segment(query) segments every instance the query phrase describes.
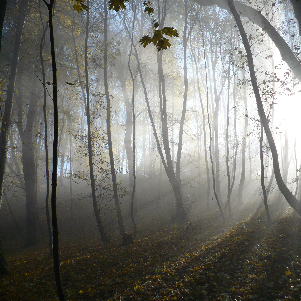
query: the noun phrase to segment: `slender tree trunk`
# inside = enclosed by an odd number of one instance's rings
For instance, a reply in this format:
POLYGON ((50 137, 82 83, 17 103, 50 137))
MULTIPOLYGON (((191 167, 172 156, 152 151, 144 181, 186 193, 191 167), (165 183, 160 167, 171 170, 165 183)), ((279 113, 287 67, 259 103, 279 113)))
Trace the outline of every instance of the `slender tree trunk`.
POLYGON ((57 218, 57 206, 56 202, 57 196, 57 182, 58 148, 58 99, 57 76, 57 71, 55 49, 54 40, 53 17, 53 12, 55 0, 50 0, 49 4, 44 0, 45 4, 47 5, 49 16, 50 39, 51 47, 52 70, 53 80, 52 78, 53 93, 53 108, 54 116, 53 123, 54 121, 53 144, 53 159, 52 182, 51 202, 52 220, 52 225, 53 247, 53 258, 54 270, 57 292, 60 301, 64 301, 65 299, 61 282, 60 271, 59 246, 59 236, 57 218))
MULTIPOLYGON (((247 100, 246 89, 246 85, 244 85, 244 104, 245 108, 244 123, 244 129, 242 142, 241 157, 241 173, 239 186, 238 191, 238 205, 241 205, 242 203, 243 189, 245 183, 246 169, 246 142, 247 138, 248 120, 247 100)), ((244 75, 244 70, 243 73, 244 75)))
MULTIPOLYGON (((135 80, 130 64, 130 59, 132 54, 133 42, 132 44, 133 38, 134 27, 136 16, 136 7, 133 7, 134 14, 133 21, 133 27, 131 39, 131 47, 129 55, 128 64, 128 68, 131 76, 132 84, 132 98, 131 109, 131 114, 128 114, 129 112, 127 112, 127 118, 131 118, 129 121, 129 125, 133 125, 132 126, 132 133, 133 141, 132 154, 128 156, 128 162, 130 181, 132 191, 131 198, 131 206, 130 210, 132 223, 134 228, 133 234, 136 235, 137 229, 136 220, 135 222, 134 205, 135 198, 136 182, 136 126, 135 103, 135 80), (132 163, 132 166, 129 165, 132 163), (131 172, 132 170, 132 174, 131 176, 131 172)), ((128 127, 131 128, 130 126, 128 127)), ((130 147, 129 150, 130 152, 130 147)))
POLYGON ((187 0, 184 0, 184 18, 185 18, 184 22, 183 43, 183 50, 184 72, 184 91, 183 104, 181 120, 180 121, 179 138, 177 154, 176 169, 176 177, 179 184, 181 184, 181 180, 180 176, 181 170, 181 159, 183 140, 183 134, 185 118, 187 105, 188 89, 188 85, 187 64, 187 32, 188 20, 187 22, 188 16, 188 9, 187 0))
POLYGON ((288 156, 289 145, 288 136, 287 130, 285 130, 285 141, 283 147, 283 155, 282 166, 283 180, 286 185, 287 182, 288 173, 290 162, 288 156))
MULTIPOLYGON (((88 47, 89 25, 89 8, 87 12, 86 30, 85 43, 85 75, 86 85, 85 83, 86 91, 86 115, 87 119, 88 151, 89 161, 90 177, 92 193, 93 208, 97 223, 99 233, 102 241, 105 243, 109 242, 109 239, 105 232, 103 225, 101 220, 96 197, 96 189, 94 173, 93 160, 93 151, 91 135, 91 129, 90 106, 90 98, 89 83, 88 60, 88 47)), ((89 0, 87 0, 87 6, 89 7, 89 0)))
POLYGON ((107 103, 107 130, 108 142, 110 162, 114 197, 118 223, 120 235, 122 236, 125 234, 125 230, 123 220, 119 199, 115 167, 114 164, 114 157, 112 144, 111 123, 111 104, 109 92, 108 77, 107 70, 108 72, 108 16, 107 3, 108 2, 104 1, 104 84, 105 92, 107 103))
POLYGON ((150 106, 148 95, 145 83, 143 77, 139 59, 137 50, 135 46, 134 47, 135 55, 137 62, 137 67, 140 78, 144 93, 148 113, 151 123, 151 124, 157 147, 163 166, 170 183, 173 189, 174 194, 176 198, 176 203, 177 205, 180 200, 180 204, 177 218, 179 222, 182 222, 186 220, 186 213, 183 206, 179 186, 176 180, 175 174, 173 170, 173 167, 172 169, 168 168, 168 166, 164 157, 162 148, 161 147, 153 117, 152 112, 150 106), (182 206, 182 210, 183 214, 181 214, 181 208, 182 206))
POLYGON ((295 169, 296 169, 295 173, 296 179, 295 177, 296 186, 294 195, 296 198, 298 194, 299 184, 299 179, 300 181, 298 174, 300 174, 300 167, 298 170, 298 161, 297 157, 296 146, 297 142, 295 138, 294 149, 295 165, 295 169))
POLYGON ((70 216, 72 220, 73 218, 73 197, 72 180, 72 140, 71 127, 69 122, 69 143, 70 147, 69 152, 69 171, 69 181, 70 199, 70 216))
POLYGON ((249 69, 250 71, 251 81, 256 99, 257 107, 261 122, 265 131, 266 135, 271 151, 273 159, 273 164, 276 181, 279 189, 291 207, 301 216, 301 206, 300 201, 298 201, 283 181, 280 170, 279 165, 277 149, 269 126, 269 123, 264 110, 263 105, 257 84, 257 80, 254 68, 253 58, 249 42, 245 31, 241 21, 239 15, 236 10, 232 0, 228 0, 228 4, 231 12, 235 20, 241 35, 243 42, 247 55, 249 69))
POLYGON ((45 26, 41 40, 40 45, 40 53, 41 71, 42 75, 43 93, 43 106, 44 126, 44 130, 45 136, 44 140, 45 152, 45 163, 46 185, 46 196, 45 200, 46 214, 47 225, 48 239, 49 254, 53 255, 52 254, 52 236, 49 207, 50 187, 49 163, 48 138, 48 134, 47 111, 47 101, 46 80, 44 62, 43 54, 43 50, 45 42, 45 37, 47 26, 45 26))
POLYGON ((271 219, 268 204, 268 197, 265 185, 264 176, 265 178, 265 171, 263 153, 263 127, 261 124, 260 142, 260 155, 261 173, 261 184, 263 196, 263 202, 264 204, 267 217, 268 223, 271 224, 271 219))
POLYGON ((212 141, 213 139, 212 134, 212 130, 210 121, 209 110, 209 99, 208 80, 207 67, 206 56, 206 52, 204 47, 204 56, 206 75, 206 93, 207 113, 207 119, 209 130, 209 154, 211 165, 211 169, 213 184, 213 190, 216 201, 222 217, 223 221, 225 221, 224 215, 220 202, 218 193, 216 187, 216 178, 215 174, 213 158, 212 153, 212 141))
POLYGON ((206 170, 207 188, 206 187, 207 194, 206 198, 207 200, 208 205, 209 203, 210 193, 211 191, 210 174, 208 158, 207 143, 206 123, 206 118, 203 101, 202 98, 200 84, 198 69, 199 69, 198 66, 196 58, 195 53, 193 53, 193 58, 196 69, 197 88, 200 102, 201 106, 202 116, 203 136, 204 151, 205 157, 206 170))
POLYGON ((220 174, 219 143, 219 122, 220 100, 220 92, 219 95, 217 91, 216 78, 216 73, 217 51, 218 51, 217 46, 216 46, 214 54, 215 55, 215 59, 213 59, 213 53, 212 40, 210 39, 211 56, 212 76, 213 85, 214 99, 214 105, 211 106, 214 108, 213 117, 213 122, 212 137, 215 141, 212 141, 211 152, 215 153, 214 154, 215 172, 215 185, 216 193, 218 196, 219 200, 221 200, 220 185, 220 174))
POLYGON ((162 51, 157 54, 158 67, 159 81, 159 94, 162 99, 162 109, 161 113, 162 131, 163 145, 165 153, 166 159, 166 165, 167 169, 166 172, 173 190, 175 196, 176 202, 176 214, 175 219, 177 222, 186 221, 186 213, 183 205, 181 184, 178 180, 176 176, 171 158, 171 153, 169 143, 168 125, 167 114, 167 102, 165 84, 165 77, 163 72, 162 51))
MULTIPOLYGON (((233 87, 233 97, 234 123, 234 144, 233 165, 232 172, 230 172, 230 156, 229 141, 230 119, 230 62, 229 60, 228 77, 228 97, 226 115, 227 124, 226 127, 226 161, 227 173, 228 187, 227 202, 226 206, 228 207, 229 213, 231 216, 231 198, 236 176, 236 165, 237 151, 237 147, 236 114, 236 88, 235 73, 233 68, 233 76, 234 80, 233 87)), ((233 48, 232 46, 232 50, 233 52, 233 48)))
POLYGON ((135 221, 134 210, 134 205, 136 186, 136 141, 136 124, 135 105, 134 85, 134 79, 133 82, 133 94, 132 101, 133 121, 133 182, 131 200, 131 218, 134 229, 133 234, 136 235, 137 230, 137 226, 135 221))
POLYGON ((234 128, 234 151, 233 162, 232 175, 232 179, 230 189, 230 195, 232 195, 234 185, 236 178, 237 157, 238 149, 237 127, 237 116, 236 97, 236 80, 234 66, 233 64, 233 74, 234 78, 233 89, 233 109, 234 111, 233 116, 234 122, 233 126, 234 128))
MULTIPOLYGON (((143 77, 141 67, 137 50, 132 39, 132 43, 134 50, 134 54, 136 58, 138 71, 143 89, 146 103, 147 107, 147 111, 149 116, 158 151, 165 171, 168 177, 170 183, 173 189, 174 194, 176 199, 176 215, 175 220, 180 223, 185 221, 187 217, 182 201, 181 190, 176 178, 173 168, 170 151, 168 137, 167 116, 165 116, 164 111, 164 106, 166 106, 166 102, 162 101, 163 110, 160 113, 164 115, 160 118, 164 120, 165 125, 163 128, 163 121, 162 124, 162 130, 164 149, 166 156, 166 160, 165 160, 158 136, 152 113, 150 106, 148 95, 145 83, 143 77), (167 132, 167 137, 165 136, 167 132)), ((127 31, 129 36, 131 36, 129 30, 125 24, 126 31, 127 31)), ((162 87, 159 84, 159 89, 162 87)), ((159 93, 162 97, 161 91, 159 93)), ((158 65, 160 67, 160 61, 158 65)), ((158 73, 160 74, 161 69, 158 73)))
POLYGON ((230 158, 229 157, 229 137, 230 115, 229 109, 230 105, 230 60, 229 58, 228 73, 228 90, 227 101, 226 120, 226 162, 227 182, 227 189, 228 187, 227 200, 226 207, 228 207, 229 213, 231 216, 231 206, 230 202, 231 196, 231 188, 230 190, 231 182, 230 171, 229 162, 230 158))

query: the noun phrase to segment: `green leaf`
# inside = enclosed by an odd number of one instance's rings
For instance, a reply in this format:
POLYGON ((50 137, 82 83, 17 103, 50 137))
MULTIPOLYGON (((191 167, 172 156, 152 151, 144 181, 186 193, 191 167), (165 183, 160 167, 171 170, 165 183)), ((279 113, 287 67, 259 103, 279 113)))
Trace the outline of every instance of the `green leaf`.
POLYGON ((110 0, 109 3, 109 9, 112 9, 116 11, 117 12, 121 9, 125 9, 126 7, 125 3, 130 1, 128 0, 110 0))

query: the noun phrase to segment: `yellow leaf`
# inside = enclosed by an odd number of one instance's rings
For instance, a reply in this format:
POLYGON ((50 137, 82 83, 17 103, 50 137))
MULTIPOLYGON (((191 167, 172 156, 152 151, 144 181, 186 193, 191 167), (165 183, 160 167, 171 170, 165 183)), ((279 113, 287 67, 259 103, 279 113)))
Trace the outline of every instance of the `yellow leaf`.
POLYGON ((82 294, 84 292, 81 290, 80 289, 79 294, 82 294))
POLYGON ((291 273, 289 269, 286 271, 285 270, 285 274, 288 275, 286 276, 291 275, 291 273))
POLYGON ((72 6, 74 10, 78 12, 79 13, 80 13, 82 9, 81 10, 81 6, 77 3, 74 3, 72 6))

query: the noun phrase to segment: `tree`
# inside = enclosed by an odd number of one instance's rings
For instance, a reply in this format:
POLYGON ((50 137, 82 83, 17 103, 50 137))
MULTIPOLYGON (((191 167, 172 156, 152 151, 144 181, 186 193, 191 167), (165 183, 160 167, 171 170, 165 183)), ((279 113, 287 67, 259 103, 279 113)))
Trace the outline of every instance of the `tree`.
MULTIPOLYGON (((242 204, 243 189, 244 187, 246 175, 246 142, 247 138, 248 120, 248 113, 247 100, 246 89, 246 85, 244 85, 244 92, 243 96, 244 102, 244 113, 245 111, 244 118, 244 128, 242 141, 241 156, 241 173, 239 185, 238 190, 238 197, 237 195, 238 201, 238 205, 242 204)), ((245 78, 245 72, 243 69, 243 78, 245 78)))
POLYGON ((6 8, 7 4, 7 0, 1 0, 0 3, 0 49, 1 51, 1 47, 2 35, 3 27, 5 15, 6 8))
POLYGON ((271 219, 268 204, 268 197, 264 179, 265 177, 264 159, 263 142, 263 127, 261 124, 260 141, 260 156, 261 174, 260 178, 261 180, 261 184, 263 196, 263 201, 267 217, 268 223, 271 224, 271 219))
POLYGON ((125 230, 123 220, 119 199, 118 192, 116 173, 114 162, 114 157, 112 144, 111 121, 111 101, 109 92, 108 77, 108 37, 108 13, 106 1, 104 1, 104 82, 105 94, 107 102, 107 130, 108 142, 110 162, 114 197, 118 223, 120 236, 122 236, 125 234, 125 230))
MULTIPOLYGON (((86 110, 87 124, 88 146, 89 165, 90 173, 90 177, 92 193, 92 197, 94 213, 96 219, 99 232, 102 241, 105 243, 109 242, 109 239, 105 232, 100 216, 96 196, 96 189, 94 173, 93 160, 93 151, 92 146, 91 129, 90 106, 89 72, 88 69, 88 45, 89 27, 89 23, 90 13, 88 8, 86 12, 87 14, 86 26, 85 47, 85 81, 86 93, 84 98, 86 110)), ((89 0, 87 0, 87 5, 89 8, 89 0)))
MULTIPOLYGON (((11 112, 13 100, 14 89, 17 70, 20 49, 22 32, 28 3, 28 0, 22 0, 19 7, 18 18, 16 28, 14 46, 11 61, 10 74, 8 80, 7 95, 5 103, 5 108, 3 117, 2 121, 0 137, 0 201, 2 198, 3 184, 6 161, 7 149, 7 139, 11 122, 11 112)), ((1 272, 4 273, 6 272, 4 255, 3 256, 1 245, 1 240, 0 238, 1 268, 1 272)), ((2 25, 1 28, 2 31, 2 25)))
MULTIPOLYGON (((298 79, 301 80, 301 65, 299 61, 292 51, 289 46, 281 36, 279 33, 261 13, 257 10, 245 4, 240 2, 234 1, 233 4, 238 13, 243 16, 247 18, 252 22, 257 25, 265 31, 274 43, 280 52, 282 58, 287 64, 298 79)), ((216 5, 223 9, 229 10, 229 6, 225 0, 193 0, 202 6, 209 6, 216 5)))
POLYGON ((50 32, 51 52, 52 70, 53 104, 54 119, 53 140, 53 157, 52 180, 51 207, 52 215, 52 220, 53 254, 53 260, 55 277, 56 285, 58 296, 60 301, 65 301, 64 293, 62 287, 60 273, 59 245, 57 214, 57 178, 58 156, 58 100, 57 73, 56 58, 53 22, 53 12, 54 8, 55 0, 50 0, 49 4, 44 0, 43 0, 47 7, 49 16, 49 26, 50 32))
POLYGON ((247 54, 248 66, 250 71, 251 81, 256 100, 257 107, 260 118, 261 123, 265 131, 266 136, 270 147, 273 159, 273 165, 276 181, 279 189, 291 207, 301 216, 301 204, 287 187, 282 178, 279 165, 277 149, 270 129, 268 120, 265 113, 261 99, 260 93, 258 87, 257 80, 254 68, 253 57, 248 39, 243 26, 241 22, 240 17, 233 3, 233 0, 228 0, 229 8, 234 18, 237 25, 247 54))
MULTIPOLYGON (((47 99, 46 80, 45 67, 44 63, 43 50, 45 43, 45 38, 47 27, 46 25, 41 38, 40 45, 40 51, 39 53, 41 65, 42 80, 43 88, 43 107, 44 127, 44 131, 45 135, 44 139, 45 149, 45 163, 46 185, 45 207, 47 223, 48 239, 49 254, 52 254, 52 234, 50 218, 49 203, 50 189, 50 185, 49 162, 49 158, 48 139, 48 135, 47 112, 47 99)), ((40 17, 42 22, 41 14, 40 10, 40 17)))
MULTIPOLYGON (((19 133, 22 143, 22 160, 24 180, 25 185, 26 203, 26 235, 25 246, 28 247, 37 244, 37 215, 36 211, 37 207, 36 191, 35 187, 37 178, 36 175, 35 152, 33 141, 34 134, 33 129, 35 118, 37 106, 37 97, 32 96, 28 103, 28 108, 26 122, 24 129, 23 126, 23 111, 27 111, 23 106, 24 101, 21 87, 19 84, 18 90, 18 94, 16 97, 16 101, 18 108, 18 121, 17 125, 19 133)), ((22 70, 19 70, 19 83, 23 74, 22 70)))

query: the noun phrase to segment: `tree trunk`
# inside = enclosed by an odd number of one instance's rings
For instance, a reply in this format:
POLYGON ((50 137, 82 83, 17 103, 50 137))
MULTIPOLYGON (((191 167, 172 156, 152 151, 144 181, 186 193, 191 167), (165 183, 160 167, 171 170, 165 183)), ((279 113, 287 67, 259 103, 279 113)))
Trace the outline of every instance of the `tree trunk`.
POLYGON ((25 102, 22 96, 21 79, 23 75, 22 70, 19 70, 18 93, 15 98, 16 100, 18 111, 18 121, 17 126, 21 140, 22 144, 22 157, 23 172, 26 201, 26 237, 24 246, 27 247, 35 245, 37 242, 37 212, 36 183, 37 179, 36 172, 35 151, 33 141, 34 134, 33 132, 33 128, 36 112, 37 98, 34 96, 31 97, 29 101, 28 110, 26 116, 26 124, 23 130, 23 116, 24 108, 23 103, 25 102))
POLYGON ((45 42, 45 36, 47 27, 45 26, 42 37, 41 36, 40 49, 40 53, 41 71, 42 75, 43 93, 43 108, 44 126, 44 130, 45 136, 44 140, 45 152, 45 163, 46 185, 46 195, 45 199, 46 215, 47 224, 48 240, 49 254, 52 254, 52 235, 50 217, 49 205, 50 187, 49 163, 48 136, 47 105, 47 101, 46 80, 45 69, 44 65, 43 50, 45 42))
MULTIPOLYGON (((246 85, 244 85, 244 104, 245 108, 244 123, 244 128, 242 144, 241 155, 242 155, 241 160, 241 174, 239 186, 238 191, 238 205, 241 205, 242 203, 243 189, 245 183, 246 165, 246 141, 247 137, 248 121, 247 99, 246 90, 246 85)), ((243 73, 244 75, 244 70, 243 73)))
POLYGON ((209 110, 209 98, 208 79, 207 67, 206 56, 206 52, 204 47, 204 59, 205 63, 206 79, 206 94, 207 114, 207 119, 209 130, 209 154, 211 165, 211 169, 213 184, 213 190, 216 201, 222 217, 223 221, 225 221, 224 214, 221 205, 218 193, 217 194, 216 183, 216 178, 212 153, 213 152, 212 147, 212 141, 213 139, 212 134, 212 130, 210 121, 209 110))
MULTIPOLYGON (((90 177, 92 193, 92 198, 94 214, 95 215, 99 233, 102 241, 105 243, 109 242, 109 239, 105 232, 103 225, 101 220, 96 197, 96 189, 94 173, 93 160, 93 152, 91 136, 91 129, 90 106, 90 100, 89 83, 88 60, 88 47, 89 25, 89 8, 87 12, 86 30, 85 43, 85 73, 86 85, 85 83, 86 89, 86 110, 88 138, 88 151, 89 161, 90 177)), ((87 0, 87 6, 89 7, 89 0, 87 0)))
POLYGON ((267 217, 268 223, 271 224, 271 219, 268 204, 268 197, 265 185, 264 176, 265 178, 265 171, 263 155, 263 127, 261 124, 260 142, 260 156, 261 174, 261 184, 263 196, 263 202, 264 204, 267 217))
MULTIPOLYGON (((132 113, 128 112, 128 106, 127 108, 127 130, 132 129, 132 135, 133 139, 132 148, 132 153, 128 155, 128 163, 130 182, 132 192, 131 197, 131 206, 130 211, 132 223, 134 228, 133 235, 135 236, 137 231, 137 227, 135 219, 134 208, 135 195, 136 185, 136 126, 135 103, 135 79, 130 65, 130 61, 132 53, 133 43, 133 34, 132 32, 131 41, 131 49, 129 55, 128 64, 128 68, 131 76, 132 84, 132 98, 131 109, 130 107, 132 113)), ((133 33, 134 31, 134 27, 136 16, 136 8, 134 9, 133 26, 133 33)), ((128 145, 128 151, 130 152, 131 148, 128 145)), ((127 144, 129 142, 127 138, 127 144)))
POLYGON ((206 198, 208 205, 209 203, 210 193, 211 189, 210 176, 209 164, 208 160, 207 143, 206 123, 206 118, 203 101, 202 98, 200 85, 199 74, 198 70, 199 70, 195 53, 192 53, 193 60, 195 65, 196 71, 197 87, 199 99, 201 106, 202 116, 203 136, 204 152, 205 156, 206 172, 207 185, 206 189, 207 193, 206 198))
MULTIPOLYGON (((7 93, 5 104, 4 112, 1 129, 0 138, 0 200, 2 200, 2 196, 4 176, 7 150, 6 148, 7 144, 7 138, 10 126, 11 120, 11 113, 15 81, 19 56, 20 47, 23 28, 28 2, 28 0, 24 0, 20 2, 20 3, 16 28, 14 47, 12 55, 10 72, 8 80, 7 93)), ((5 263, 5 259, 3 253, 1 249, 1 237, 0 240, 1 266, 1 272, 6 272, 5 263)), ((2 24, 0 24, 1 28, 1 37, 5 12, 6 5, 1 5, 1 19, 2 24)))
POLYGON ((1 50, 2 34, 4 22, 6 8, 7 4, 7 0, 1 0, 0 11, 0 50, 1 50))
MULTIPOLYGON (((137 63, 137 67, 140 78, 144 93, 147 110, 150 120, 157 147, 163 166, 173 190, 176 200, 176 212, 175 221, 180 223, 186 221, 187 217, 183 204, 180 186, 177 181, 173 168, 170 151, 168 137, 167 118, 164 114, 164 108, 160 113, 164 115, 160 118, 164 120, 165 125, 163 128, 163 121, 162 124, 162 130, 164 149, 166 156, 166 161, 165 159, 161 145, 158 136, 152 112, 150 106, 147 90, 145 84, 142 73, 141 67, 137 50, 132 39, 132 43, 134 50, 134 54, 136 58, 137 63), (167 137, 165 136, 167 132, 167 137)), ((125 27, 127 31, 129 36, 131 36, 129 30, 125 23, 125 27)), ((162 99, 162 106, 164 106, 164 103, 162 99)), ((158 70, 159 74, 163 74, 158 70)), ((160 67, 160 61, 158 65, 160 67)), ((159 95, 161 95, 161 89, 159 95)), ((159 89, 161 86, 159 84, 159 89)))
MULTIPOLYGON (((233 1, 235 4, 234 8, 239 12, 238 16, 239 18, 239 14, 247 18, 252 22, 257 25, 265 31, 274 43, 278 49, 280 53, 282 58, 287 64, 297 78, 301 81, 301 64, 299 60, 295 55, 292 50, 278 32, 264 16, 260 12, 253 8, 248 6, 241 2, 233 1)), ((211 6, 216 5, 223 9, 230 10, 226 0, 193 0, 202 6, 211 6)), ((298 18, 299 23, 301 18, 298 18)), ((296 1, 292 0, 290 1, 296 1)))
POLYGON ((251 80, 256 100, 258 112, 260 117, 261 122, 265 131, 267 138, 271 151, 273 159, 273 164, 276 181, 279 189, 291 207, 301 216, 301 204, 287 187, 282 178, 279 166, 277 149, 269 126, 269 123, 264 110, 260 95, 253 63, 253 58, 249 42, 245 31, 240 19, 240 17, 236 10, 235 6, 233 4, 233 0, 228 0, 229 7, 232 14, 235 20, 241 35, 243 42, 247 55, 248 64, 250 72, 251 80))
POLYGON ((15 36, 14 49, 12 55, 11 64, 11 68, 8 80, 7 93, 5 104, 4 112, 1 129, 0 138, 0 200, 2 197, 3 184, 6 158, 6 152, 7 138, 9 131, 11 120, 11 113, 14 91, 15 80, 17 69, 20 47, 24 21, 25 19, 28 2, 28 0, 22 0, 20 3, 17 23, 15 36))
POLYGON ((177 154, 176 169, 176 177, 179 184, 181 185, 181 179, 180 175, 181 171, 181 159, 183 140, 183 136, 184 124, 186 112, 187 105, 188 89, 188 85, 187 64, 187 34, 188 20, 187 22, 188 16, 188 11, 187 0, 184 0, 184 15, 185 21, 184 20, 183 42, 183 50, 184 72, 184 91, 183 104, 181 120, 180 119, 179 137, 177 154))
POLYGON ((104 0, 104 84, 105 92, 107 103, 107 131, 110 163, 112 180, 114 197, 118 223, 119 231, 120 235, 123 236, 125 231, 122 214, 119 200, 117 183, 116 174, 114 163, 114 157, 112 144, 111 123, 111 104, 109 92, 108 79, 107 68, 108 70, 108 15, 107 4, 104 0))
POLYGON ((49 21, 50 37, 51 49, 52 71, 53 79, 52 77, 53 95, 53 111, 54 116, 53 123, 54 121, 53 139, 53 159, 52 182, 51 204, 52 218, 52 225, 53 247, 53 260, 54 270, 57 292, 60 301, 64 301, 65 299, 61 282, 60 271, 59 246, 59 236, 57 218, 57 205, 56 201, 57 197, 57 178, 58 156, 58 98, 57 75, 57 71, 55 49, 54 40, 53 17, 53 12, 55 0, 50 0, 49 4, 44 0, 47 6, 49 15, 49 21))
POLYGON ((8 272, 6 268, 6 261, 3 253, 1 243, 1 239, 0 241, 0 276, 3 275, 7 274, 8 272))

